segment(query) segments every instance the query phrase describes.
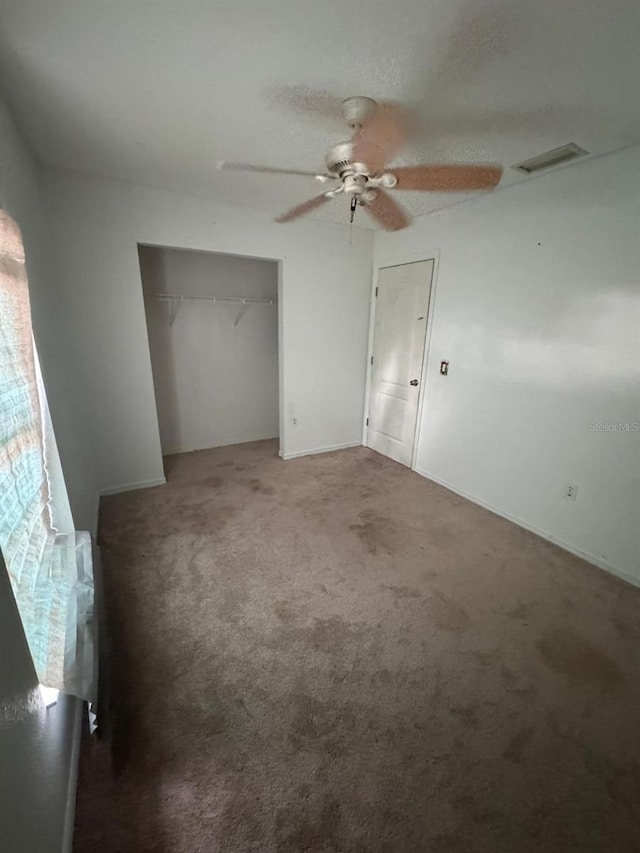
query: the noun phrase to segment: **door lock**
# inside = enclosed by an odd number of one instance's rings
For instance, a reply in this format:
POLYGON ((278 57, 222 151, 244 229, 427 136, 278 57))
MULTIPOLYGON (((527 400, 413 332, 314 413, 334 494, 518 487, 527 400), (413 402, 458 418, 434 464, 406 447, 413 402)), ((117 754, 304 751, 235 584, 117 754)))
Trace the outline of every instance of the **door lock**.
POLYGON ((408 383, 412 386, 418 386, 419 382, 417 379, 413 379, 408 383))

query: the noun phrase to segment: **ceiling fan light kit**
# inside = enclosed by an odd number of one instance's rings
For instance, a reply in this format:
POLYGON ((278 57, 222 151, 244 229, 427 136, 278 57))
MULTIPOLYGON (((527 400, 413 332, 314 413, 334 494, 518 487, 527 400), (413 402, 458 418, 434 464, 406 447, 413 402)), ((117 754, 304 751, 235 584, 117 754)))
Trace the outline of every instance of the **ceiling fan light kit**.
POLYGON ((325 160, 326 173, 319 174, 297 170, 289 170, 236 163, 224 162, 217 164, 220 169, 313 177, 322 184, 333 181, 338 183, 321 194, 293 208, 276 218, 277 222, 286 223, 310 212, 342 194, 349 198, 351 221, 358 206, 362 206, 386 230, 398 230, 408 226, 411 220, 406 211, 384 190, 399 190, 437 192, 459 192, 487 189, 497 186, 502 174, 502 167, 494 164, 427 164, 387 169, 387 165, 404 146, 405 139, 406 113, 398 105, 389 103, 377 104, 373 99, 363 96, 346 98, 342 103, 342 115, 353 133, 352 138, 332 146, 325 160))

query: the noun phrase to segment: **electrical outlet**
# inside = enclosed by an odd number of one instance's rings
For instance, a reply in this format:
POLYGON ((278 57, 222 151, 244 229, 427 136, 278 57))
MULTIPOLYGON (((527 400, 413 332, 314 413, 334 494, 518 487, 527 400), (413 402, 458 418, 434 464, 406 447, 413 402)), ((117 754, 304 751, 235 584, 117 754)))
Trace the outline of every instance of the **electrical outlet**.
POLYGON ((578 487, 577 485, 565 485, 564 495, 565 499, 575 501, 576 499, 578 487))

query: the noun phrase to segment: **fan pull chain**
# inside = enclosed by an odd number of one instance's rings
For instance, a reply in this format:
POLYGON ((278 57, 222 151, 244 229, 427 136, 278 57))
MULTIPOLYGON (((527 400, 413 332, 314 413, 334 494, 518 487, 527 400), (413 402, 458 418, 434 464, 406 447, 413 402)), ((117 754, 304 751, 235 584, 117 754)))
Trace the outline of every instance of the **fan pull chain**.
POLYGON ((357 206, 357 197, 354 195, 352 195, 350 205, 350 237, 349 244, 352 245, 353 224, 355 211, 357 206))

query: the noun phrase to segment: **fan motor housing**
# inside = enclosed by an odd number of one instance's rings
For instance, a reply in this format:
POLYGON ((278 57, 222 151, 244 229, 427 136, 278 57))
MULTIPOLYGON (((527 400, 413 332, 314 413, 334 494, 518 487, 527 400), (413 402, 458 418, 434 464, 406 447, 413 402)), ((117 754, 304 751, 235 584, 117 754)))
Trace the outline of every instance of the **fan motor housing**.
POLYGON ((351 159, 353 147, 351 141, 346 141, 337 144, 330 150, 326 158, 327 171, 338 178, 342 178, 347 175, 354 174, 368 176, 369 172, 365 164, 353 163, 351 159))

